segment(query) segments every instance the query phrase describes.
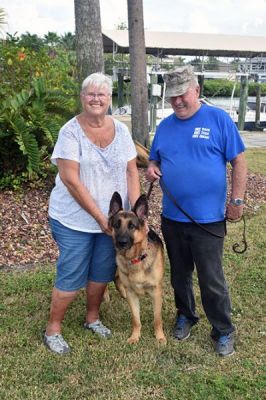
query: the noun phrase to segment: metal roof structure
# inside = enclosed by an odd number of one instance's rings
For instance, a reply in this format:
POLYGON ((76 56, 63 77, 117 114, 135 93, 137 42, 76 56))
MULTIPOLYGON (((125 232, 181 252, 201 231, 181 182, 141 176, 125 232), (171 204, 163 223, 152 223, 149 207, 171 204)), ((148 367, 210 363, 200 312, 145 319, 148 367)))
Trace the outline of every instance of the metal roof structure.
MULTIPOLYGON (((186 33, 182 32, 158 32, 145 30, 145 37, 146 53, 159 57, 163 57, 168 55, 199 56, 206 56, 250 58, 255 56, 266 57, 266 37, 256 36, 229 35, 221 34, 186 33)), ((129 53, 129 42, 127 30, 103 30, 103 38, 104 52, 109 53, 129 53)))

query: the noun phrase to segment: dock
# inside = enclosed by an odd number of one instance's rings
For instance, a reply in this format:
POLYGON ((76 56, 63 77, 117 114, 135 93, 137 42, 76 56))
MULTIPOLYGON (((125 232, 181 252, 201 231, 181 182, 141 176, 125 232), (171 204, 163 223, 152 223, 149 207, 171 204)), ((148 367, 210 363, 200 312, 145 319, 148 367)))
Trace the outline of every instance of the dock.
POLYGON ((241 137, 242 137, 246 147, 249 148, 255 148, 262 147, 266 147, 266 131, 240 131, 241 137))
MULTIPOLYGON (((262 147, 266 147, 266 131, 240 131, 241 136, 247 148, 253 147, 252 148, 262 147)), ((113 117, 126 124, 130 132, 131 132, 131 116, 129 115, 113 115, 113 117)))

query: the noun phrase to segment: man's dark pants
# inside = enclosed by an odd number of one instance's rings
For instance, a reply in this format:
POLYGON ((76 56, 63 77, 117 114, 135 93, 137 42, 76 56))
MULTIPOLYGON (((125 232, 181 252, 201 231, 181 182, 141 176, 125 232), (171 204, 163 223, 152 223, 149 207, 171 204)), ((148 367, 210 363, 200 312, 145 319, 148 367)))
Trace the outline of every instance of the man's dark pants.
MULTIPOLYGON (((234 327, 231 321, 231 307, 229 295, 223 272, 222 262, 223 250, 223 238, 218 238, 204 231, 199 227, 192 223, 182 223, 170 220, 162 216, 162 231, 166 245, 171 268, 171 283, 174 289, 176 307, 179 313, 183 314, 192 321, 193 324, 199 320, 195 309, 195 301, 193 291, 192 274, 195 266, 196 266, 203 308, 212 327, 211 337, 217 338, 222 335, 228 334, 234 331, 234 327)), ((225 231, 225 226, 224 221, 214 223, 206 224, 202 225, 213 233, 223 236, 225 231)))

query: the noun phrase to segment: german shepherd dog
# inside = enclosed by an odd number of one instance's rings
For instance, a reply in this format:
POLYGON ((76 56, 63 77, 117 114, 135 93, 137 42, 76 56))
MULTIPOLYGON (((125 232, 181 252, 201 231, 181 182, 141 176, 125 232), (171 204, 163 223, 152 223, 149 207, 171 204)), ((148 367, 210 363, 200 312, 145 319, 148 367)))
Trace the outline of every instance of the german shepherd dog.
POLYGON ((122 200, 120 194, 115 191, 110 202, 109 217, 109 225, 112 231, 112 235, 116 251, 116 257, 117 269, 115 283, 122 297, 126 298, 130 307, 132 316, 132 332, 127 341, 131 344, 139 342, 141 334, 139 296, 148 293, 152 298, 154 314, 154 323, 155 337, 159 343, 166 343, 166 338, 164 334, 161 314, 162 304, 162 285, 164 269, 164 260, 163 245, 161 240, 155 232, 151 230, 147 233, 148 229, 145 223, 148 213, 148 203, 145 195, 141 195, 137 201, 132 211, 124 211, 122 207, 122 200))

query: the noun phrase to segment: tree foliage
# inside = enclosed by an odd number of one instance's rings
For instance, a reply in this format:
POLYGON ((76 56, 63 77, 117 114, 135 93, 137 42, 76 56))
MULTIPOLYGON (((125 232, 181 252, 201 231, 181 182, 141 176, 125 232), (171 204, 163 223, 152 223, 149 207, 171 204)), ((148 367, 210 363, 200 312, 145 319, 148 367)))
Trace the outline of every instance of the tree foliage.
POLYGON ((8 96, 0 105, 0 121, 1 125, 0 134, 0 179, 10 174, 18 174, 25 173, 30 179, 40 173, 41 162, 51 151, 55 144, 59 130, 64 120, 70 117, 71 102, 60 91, 48 89, 44 77, 33 78, 30 90, 24 90, 12 96, 8 96))
MULTIPOLYGON (((42 168, 44 160, 48 159, 58 134, 60 128, 64 122, 76 113, 79 90, 76 81, 76 72, 75 61, 71 52, 67 52, 59 46, 52 50, 50 45, 43 43, 37 54, 30 43, 27 47, 21 47, 19 37, 9 37, 6 41, 0 43, 0 67, 1 73, 0 96, 2 100, 0 104, 0 186, 5 187, 12 183, 11 181, 19 176, 25 180, 36 178, 43 173, 42 168)), ((31 38, 35 44, 35 36, 31 38)))

